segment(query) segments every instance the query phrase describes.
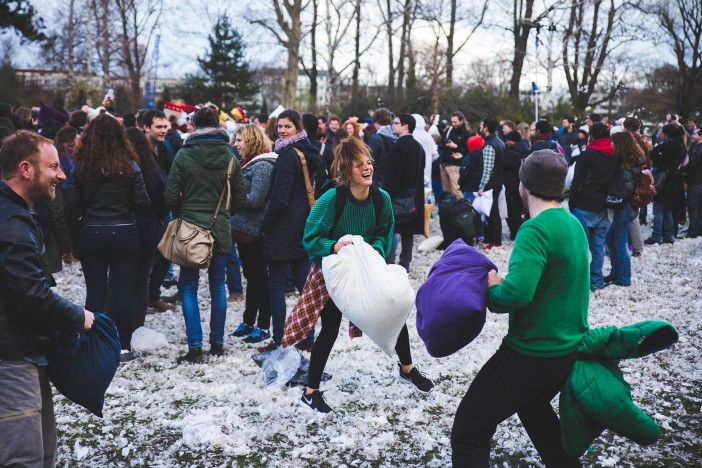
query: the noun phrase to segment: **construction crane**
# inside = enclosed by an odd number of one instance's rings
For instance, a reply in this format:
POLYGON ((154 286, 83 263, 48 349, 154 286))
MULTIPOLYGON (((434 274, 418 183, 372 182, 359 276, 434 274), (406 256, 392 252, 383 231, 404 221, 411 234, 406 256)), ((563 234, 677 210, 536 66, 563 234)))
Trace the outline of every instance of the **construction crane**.
POLYGON ((155 104, 156 90, 158 75, 159 49, 160 34, 157 34, 155 40, 154 48, 151 59, 151 69, 147 80, 145 94, 145 107, 148 109, 153 109, 155 104))

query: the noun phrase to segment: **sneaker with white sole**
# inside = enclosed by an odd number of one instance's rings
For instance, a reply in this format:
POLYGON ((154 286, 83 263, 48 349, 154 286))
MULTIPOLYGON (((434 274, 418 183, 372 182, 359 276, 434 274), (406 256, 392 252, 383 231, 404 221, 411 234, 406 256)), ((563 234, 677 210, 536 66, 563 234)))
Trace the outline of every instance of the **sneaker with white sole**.
POLYGON ((306 394, 307 388, 303 389, 301 401, 302 403, 317 412, 324 413, 329 413, 333 411, 328 405, 325 400, 323 396, 323 392, 316 390, 308 395, 306 394))
POLYGON ((414 386, 416 390, 422 393, 429 393, 434 387, 434 383, 420 372, 417 366, 414 366, 410 372, 408 373, 403 372, 400 364, 398 364, 399 370, 399 378, 401 382, 406 384, 410 384, 414 386))
POLYGON ((229 335, 235 337, 240 338, 245 337, 249 335, 254 332, 254 327, 250 325, 244 323, 240 323, 240 324, 234 332, 229 335))
POLYGON ((243 341, 251 344, 255 343, 259 343, 268 339, 270 339, 271 336, 269 331, 264 329, 260 329, 259 327, 255 327, 253 332, 246 337, 243 341))

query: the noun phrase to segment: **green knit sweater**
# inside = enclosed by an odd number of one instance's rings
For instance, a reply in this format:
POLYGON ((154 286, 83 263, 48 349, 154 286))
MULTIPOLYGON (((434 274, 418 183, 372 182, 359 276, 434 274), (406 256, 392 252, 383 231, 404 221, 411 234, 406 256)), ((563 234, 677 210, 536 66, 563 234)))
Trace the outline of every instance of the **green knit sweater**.
POLYGON ((310 255, 312 261, 320 266, 323 257, 333 254, 333 248, 338 239, 347 234, 359 235, 385 258, 388 254, 392 243, 394 220, 390 197, 387 192, 380 190, 383 198, 383 205, 381 222, 376 223, 376 215, 371 193, 365 201, 358 201, 349 193, 343 212, 335 226, 334 224, 336 213, 336 189, 331 189, 324 193, 317 201, 307 219, 304 232, 303 245, 310 255))
POLYGON ((554 208, 545 210, 534 218, 527 221, 519 229, 510 260, 508 273, 503 282, 488 289, 488 307, 494 313, 509 313, 509 331, 503 342, 519 353, 530 356, 543 357, 562 356, 576 350, 583 336, 588 330, 589 287, 590 283, 588 242, 581 224, 566 209, 554 208))

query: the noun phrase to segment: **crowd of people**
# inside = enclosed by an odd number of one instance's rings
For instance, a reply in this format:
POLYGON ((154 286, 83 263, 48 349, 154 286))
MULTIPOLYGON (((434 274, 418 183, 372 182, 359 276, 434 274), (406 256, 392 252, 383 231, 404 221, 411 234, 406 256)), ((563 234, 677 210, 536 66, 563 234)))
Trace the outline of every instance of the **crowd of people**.
MULTIPOLYGON (((447 120, 377 108, 366 121, 355 116, 323 118, 289 108, 249 120, 239 107, 228 115, 213 105, 200 105, 181 122, 159 110, 141 110, 134 114, 117 114, 108 95, 101 108, 51 114, 45 105, 38 111, 0 103, 0 166, 2 170, 0 217, 5 237, 0 246, 3 263, 0 303, 0 382, 6 383, 14 371, 35 387, 32 411, 48 405, 41 335, 58 328, 78 331, 91 328, 93 312, 104 312, 114 320, 120 338, 122 363, 139 358, 131 347, 132 332, 144 324, 146 315, 182 307, 188 351, 176 360, 197 365, 225 354, 227 302, 245 300, 243 317, 230 336, 258 346, 259 353, 276 350, 286 342, 286 295, 297 290, 306 327, 295 347, 310 354, 309 380, 300 401, 317 412, 332 412, 320 390, 320 379, 338 334, 342 313, 325 291, 320 260, 345 248, 344 234, 360 235, 389 263, 411 270, 414 236, 424 233, 426 198, 446 193, 473 201, 492 190, 494 201, 476 243, 487 254, 508 238, 515 241, 508 277, 490 273, 488 298, 491 311, 532 317, 512 323, 502 347, 475 379, 458 410, 451 440, 457 466, 480 465, 489 458, 489 441, 498 422, 518 412, 546 463, 574 464, 578 462, 553 448, 559 429, 550 402, 566 378, 573 361, 568 358, 587 329, 588 294, 608 286, 631 286, 631 255, 640 256, 646 244, 672 243, 680 237, 700 237, 702 217, 702 132, 692 117, 684 127, 673 114, 650 135, 634 116, 611 123, 592 113, 580 127, 570 115, 556 128, 548 115, 530 124, 484 117, 475 129, 460 110, 447 120), (210 230, 214 239, 213 254, 207 270, 210 299, 209 350, 205 353, 198 298, 199 268, 174 267, 156 248, 169 221, 176 218, 210 230), (51 290, 52 274, 71 261, 80 261, 87 293, 84 308, 63 300, 51 290), (653 234, 644 242, 639 225, 648 222, 646 207, 634 208, 629 200, 641 179, 653 196, 653 234), (572 317, 559 331, 545 325, 557 296, 570 304, 572 317), (612 182, 620 180, 625 194, 618 204, 610 203, 612 182), (177 294, 162 296, 162 287, 176 282, 177 294), (492 398, 507 380, 514 391, 492 398), (508 213, 500 213, 498 199, 503 191, 508 213), (606 249, 612 266, 606 276, 603 271, 606 249), (543 277, 553 280, 547 286, 536 282, 543 277), (322 322, 316 338, 314 323, 322 322), (510 234, 503 233, 504 218, 510 234)), ((430 392, 435 384, 413 364, 406 325, 397 339, 398 377, 421 392, 430 392)), ((0 433, 4 433, 2 418, 22 405, 4 401, 0 390, 0 433)), ((46 434, 42 457, 54 457, 55 435, 46 434)), ((40 410, 39 422, 54 416, 40 410)))

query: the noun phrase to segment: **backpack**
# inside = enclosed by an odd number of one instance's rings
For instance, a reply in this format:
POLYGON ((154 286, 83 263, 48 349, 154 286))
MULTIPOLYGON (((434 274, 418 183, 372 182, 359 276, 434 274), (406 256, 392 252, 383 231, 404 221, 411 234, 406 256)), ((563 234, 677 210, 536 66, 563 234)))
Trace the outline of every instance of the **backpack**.
POLYGON ((463 198, 458 199, 453 195, 447 192, 443 192, 439 198, 439 217, 440 225, 444 239, 442 245, 444 248, 460 237, 468 245, 473 243, 480 230, 481 223, 481 219, 479 214, 468 200, 463 198))
MULTIPOLYGON (((335 215, 334 226, 337 224, 343 212, 347 200, 349 196, 349 190, 348 186, 342 184, 338 184, 338 179, 330 179, 320 188, 319 192, 315 194, 317 199, 329 190, 334 189, 336 190, 335 204, 335 215)), ((368 232, 364 233, 364 236, 372 234, 379 223, 378 220, 381 215, 384 203, 382 195, 379 188, 374 185, 370 185, 370 192, 376 215, 375 223, 368 232)))
POLYGON ((635 208, 642 208, 649 204, 653 197, 651 190, 651 186, 649 178, 640 171, 630 200, 631 205, 635 208))

